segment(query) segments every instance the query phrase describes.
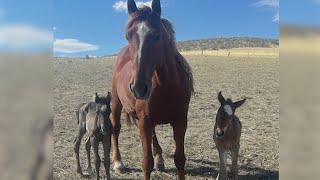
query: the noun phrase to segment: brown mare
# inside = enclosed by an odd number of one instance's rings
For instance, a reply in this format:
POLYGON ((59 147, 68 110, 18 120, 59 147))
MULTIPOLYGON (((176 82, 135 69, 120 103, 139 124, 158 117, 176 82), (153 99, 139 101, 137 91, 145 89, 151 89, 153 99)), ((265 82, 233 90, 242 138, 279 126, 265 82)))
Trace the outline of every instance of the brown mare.
POLYGON ((155 157, 155 166, 160 169, 164 168, 162 152, 155 133, 155 126, 158 124, 169 124, 173 127, 175 147, 174 161, 178 171, 178 175, 179 179, 185 179, 185 168, 184 139, 187 126, 187 117, 190 98, 193 92, 193 79, 190 67, 184 58, 176 49, 174 31, 169 21, 161 18, 161 6, 159 0, 153 0, 152 5, 152 9, 148 7, 142 7, 138 9, 134 0, 128 0, 127 3, 129 15, 129 19, 126 28, 126 37, 129 43, 119 54, 116 63, 113 76, 112 89, 113 96, 111 106, 112 112, 111 119, 114 131, 112 136, 114 169, 118 170, 122 168, 122 163, 118 143, 118 139, 121 125, 120 120, 121 112, 123 107, 127 114, 137 119, 137 124, 141 138, 143 152, 142 167, 144 175, 144 179, 150 179, 150 175, 154 165, 154 161, 153 154, 155 157))

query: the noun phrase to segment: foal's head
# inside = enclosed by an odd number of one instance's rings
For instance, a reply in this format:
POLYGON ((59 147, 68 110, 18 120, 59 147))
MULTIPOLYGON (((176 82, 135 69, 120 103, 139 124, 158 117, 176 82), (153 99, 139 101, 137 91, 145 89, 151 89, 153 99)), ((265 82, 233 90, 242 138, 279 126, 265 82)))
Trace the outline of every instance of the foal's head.
POLYGON ((111 94, 112 93, 108 92, 108 95, 105 97, 100 96, 100 98, 97 93, 95 94, 94 99, 95 103, 97 103, 96 110, 96 114, 98 119, 97 122, 97 126, 99 127, 102 134, 105 135, 108 133, 108 128, 109 130, 111 126, 109 117, 111 112, 110 104, 111 100, 111 94))
POLYGON ((233 117, 235 113, 235 110, 243 104, 246 100, 246 99, 241 100, 236 102, 232 102, 232 100, 230 99, 225 100, 225 99, 220 91, 218 95, 218 99, 221 105, 218 110, 216 118, 216 122, 217 128, 215 132, 215 136, 218 137, 223 137, 228 128, 232 126, 233 121, 233 117))
POLYGON ((137 99, 141 99, 145 100, 149 98, 151 93, 152 85, 151 83, 153 74, 155 71, 155 69, 163 64, 164 54, 165 41, 167 38, 167 32, 162 22, 161 15, 161 9, 160 0, 153 0, 152 5, 152 9, 145 6, 138 9, 134 0, 128 0, 127 5, 129 16, 129 21, 127 25, 126 32, 126 37, 129 43, 130 53, 134 62, 134 78, 130 84, 130 89, 133 94, 137 99))

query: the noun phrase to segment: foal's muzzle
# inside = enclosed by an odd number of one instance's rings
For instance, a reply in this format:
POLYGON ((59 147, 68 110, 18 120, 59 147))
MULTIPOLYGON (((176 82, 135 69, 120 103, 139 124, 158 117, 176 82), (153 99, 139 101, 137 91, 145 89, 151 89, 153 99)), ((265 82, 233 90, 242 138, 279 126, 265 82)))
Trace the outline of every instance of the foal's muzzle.
POLYGON ((151 83, 142 82, 138 83, 135 82, 137 81, 132 81, 130 84, 130 90, 136 99, 146 100, 150 97, 151 91, 151 83))
POLYGON ((216 136, 219 137, 223 137, 224 133, 224 131, 222 129, 218 128, 216 130, 216 136))

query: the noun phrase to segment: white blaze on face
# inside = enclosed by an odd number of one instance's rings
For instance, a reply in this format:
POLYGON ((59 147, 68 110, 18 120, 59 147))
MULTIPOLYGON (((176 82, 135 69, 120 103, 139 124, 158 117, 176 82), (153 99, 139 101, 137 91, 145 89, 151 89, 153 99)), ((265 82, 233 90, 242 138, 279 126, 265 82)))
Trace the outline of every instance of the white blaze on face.
POLYGON ((146 23, 147 22, 142 22, 137 25, 138 29, 137 28, 137 33, 139 37, 139 44, 138 59, 138 65, 140 62, 141 53, 145 37, 148 33, 149 33, 150 29, 146 23))
POLYGON ((226 113, 227 113, 230 117, 233 113, 232 109, 230 105, 224 105, 223 108, 226 113))

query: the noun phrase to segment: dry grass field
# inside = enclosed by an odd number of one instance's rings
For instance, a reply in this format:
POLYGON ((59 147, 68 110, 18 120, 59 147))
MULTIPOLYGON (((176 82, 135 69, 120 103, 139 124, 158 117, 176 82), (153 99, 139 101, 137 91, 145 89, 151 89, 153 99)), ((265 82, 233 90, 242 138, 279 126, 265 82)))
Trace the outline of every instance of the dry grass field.
POLYGON ((271 57, 275 58, 279 57, 279 47, 267 48, 260 48, 256 47, 254 48, 235 48, 229 49, 209 50, 205 50, 203 51, 197 50, 182 52, 183 55, 192 56, 202 55, 206 55, 222 57, 241 57, 250 58, 254 57, 256 58, 271 57))
MULTIPOLYGON (((240 179, 279 179, 279 172, 279 84, 279 67, 280 63, 278 58, 217 57, 211 56, 185 56, 193 69, 196 95, 192 99, 190 105, 188 127, 185 142, 187 179, 213 179, 217 176, 219 158, 212 138, 215 115, 219 105, 216 95, 221 90, 226 97, 230 97, 235 100, 246 96, 249 100, 237 112, 243 125, 239 162, 240 168, 240 179)), ((95 92, 106 93, 111 87, 111 79, 115 57, 91 60, 67 59, 58 59, 54 61, 54 112, 55 116, 54 123, 54 179, 82 179, 75 173, 75 159, 73 155, 73 141, 77 128, 74 111, 74 107, 79 103, 89 101, 95 92)), ((117 174, 112 171, 112 179, 142 179, 141 162, 141 145, 136 128, 129 128, 123 123, 120 136, 120 150, 125 164, 127 168, 125 174, 117 174)), ((172 134, 172 128, 168 125, 157 126, 156 130, 165 160, 166 172, 152 172, 152 179, 175 179, 175 168, 172 157, 174 150, 172 134)), ((86 167, 85 145, 81 145, 80 154, 83 171, 86 167)))

